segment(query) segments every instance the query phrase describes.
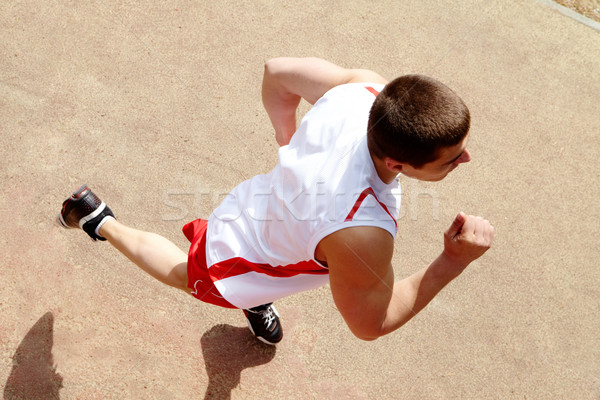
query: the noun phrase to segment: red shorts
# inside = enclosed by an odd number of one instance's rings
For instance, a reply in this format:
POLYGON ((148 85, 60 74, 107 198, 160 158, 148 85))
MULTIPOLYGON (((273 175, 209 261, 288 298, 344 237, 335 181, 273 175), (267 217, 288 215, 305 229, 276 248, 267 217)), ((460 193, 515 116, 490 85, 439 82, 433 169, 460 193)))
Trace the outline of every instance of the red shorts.
POLYGON ((198 219, 185 225, 182 229, 184 234, 191 243, 190 249, 188 255, 187 271, 188 277, 188 287, 192 290, 191 294, 198 299, 204 302, 227 308, 239 308, 232 305, 220 295, 220 293, 214 285, 212 278, 210 277, 206 263, 206 238, 207 220, 198 219))

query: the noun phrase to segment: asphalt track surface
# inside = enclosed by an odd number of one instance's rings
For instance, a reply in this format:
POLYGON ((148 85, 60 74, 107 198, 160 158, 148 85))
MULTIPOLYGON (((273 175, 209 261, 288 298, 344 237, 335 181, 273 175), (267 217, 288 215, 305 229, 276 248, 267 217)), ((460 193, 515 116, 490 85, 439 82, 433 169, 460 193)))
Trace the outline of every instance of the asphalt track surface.
POLYGON ((273 5, 266 1, 189 2, 73 1, 7 1, 0 9, 0 157, 2 193, 0 200, 0 385, 5 399, 188 399, 192 398, 273 399, 498 399, 600 398, 599 225, 600 33, 534 0, 508 3, 498 0, 426 1, 416 5, 388 1, 312 2, 273 5), (81 232, 63 230, 53 223, 63 199, 82 183, 89 183, 125 223, 164 235, 182 247, 188 246, 179 228, 190 219, 208 216, 221 197, 242 180, 271 169, 276 161, 276 142, 259 98, 263 61, 278 55, 323 57, 344 66, 370 68, 389 78, 408 73, 430 74, 454 88, 469 105, 473 118, 469 148, 474 158, 437 185, 401 179, 405 195, 394 260, 396 276, 404 276, 431 262, 442 248, 442 234, 458 211, 482 215, 496 226, 495 246, 447 288, 422 313, 401 330, 371 343, 353 338, 335 308, 327 287, 278 301, 286 336, 277 348, 264 346, 250 336, 240 312, 206 305, 150 279, 105 243, 93 243, 81 232))

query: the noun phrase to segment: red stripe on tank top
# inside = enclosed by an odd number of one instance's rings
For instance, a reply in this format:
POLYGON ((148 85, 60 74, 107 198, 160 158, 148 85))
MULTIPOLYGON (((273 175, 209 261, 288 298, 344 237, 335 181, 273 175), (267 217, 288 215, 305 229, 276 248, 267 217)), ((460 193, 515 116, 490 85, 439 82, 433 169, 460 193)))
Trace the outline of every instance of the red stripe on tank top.
POLYGON ((302 261, 297 263, 281 266, 273 266, 266 264, 255 263, 240 257, 236 257, 213 264, 208 268, 208 272, 214 282, 216 281, 231 277, 241 275, 250 272, 255 272, 278 278, 285 278, 303 274, 316 275, 328 274, 329 271, 321 266, 313 260, 302 261))
POLYGON ((367 90, 376 96, 380 93, 372 87, 366 86, 368 87, 365 87, 367 90))
POLYGON ((372 195, 375 199, 392 219, 397 227, 397 222, 390 212, 384 203, 380 202, 371 187, 369 187, 362 192, 359 196, 353 207, 344 221, 351 221, 365 199, 368 195, 372 195))

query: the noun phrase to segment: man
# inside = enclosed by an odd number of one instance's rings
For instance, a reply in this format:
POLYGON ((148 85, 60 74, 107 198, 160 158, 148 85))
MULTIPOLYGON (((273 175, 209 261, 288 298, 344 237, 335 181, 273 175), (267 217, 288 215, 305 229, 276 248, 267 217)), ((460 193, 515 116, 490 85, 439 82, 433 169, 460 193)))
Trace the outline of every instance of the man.
POLYGON ((182 228, 191 245, 187 255, 168 240, 152 233, 138 231, 116 221, 111 210, 84 185, 64 202, 59 218, 64 227, 82 227, 93 239, 106 240, 145 271, 165 283, 183 290, 203 301, 224 307, 243 309, 252 333, 265 343, 274 344, 281 340, 283 332, 273 301, 288 295, 329 283, 336 306, 354 335, 363 340, 372 340, 395 330, 412 318, 447 284, 490 247, 494 231, 490 223, 482 218, 459 213, 444 236, 444 249, 431 265, 404 279, 395 282, 391 262, 400 204, 399 174, 421 180, 439 181, 460 164, 470 161, 467 143, 470 120, 469 110, 454 92, 436 80, 420 75, 403 76, 389 83, 380 75, 368 70, 346 69, 317 58, 276 58, 266 62, 262 91, 263 103, 272 123, 280 147, 278 164, 270 173, 254 177, 238 185, 207 220, 195 220, 182 228), (296 130, 295 114, 301 97, 313 105, 296 130))

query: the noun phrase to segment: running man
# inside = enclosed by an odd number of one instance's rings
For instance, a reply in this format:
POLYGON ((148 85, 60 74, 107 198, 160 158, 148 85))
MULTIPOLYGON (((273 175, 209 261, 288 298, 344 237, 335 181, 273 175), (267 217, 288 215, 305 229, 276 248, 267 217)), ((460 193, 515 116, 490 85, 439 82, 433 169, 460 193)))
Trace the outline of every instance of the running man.
POLYGON ((455 92, 436 80, 422 75, 406 75, 389 82, 373 71, 358 69, 346 69, 318 58, 276 58, 266 62, 262 90, 263 103, 273 125, 279 148, 279 162, 270 173, 253 177, 237 186, 206 220, 199 219, 185 225, 182 230, 192 244, 187 254, 163 237, 126 226, 115 219, 111 210, 85 184, 64 202, 59 219, 64 227, 81 228, 94 240, 106 240, 142 269, 165 284, 178 288, 205 302, 224 307, 242 309, 253 334, 264 343, 275 344, 282 340, 283 330, 272 302, 283 297, 329 283, 335 304, 353 334, 362 340, 372 340, 398 329, 429 303, 437 293, 491 246, 495 229, 483 218, 459 213, 445 234, 441 253, 430 265, 401 280, 395 280, 391 263, 400 207, 399 175, 426 181, 439 181, 471 157, 467 147, 470 119, 469 110, 455 92), (312 105, 297 129, 296 111, 302 97, 312 105))

